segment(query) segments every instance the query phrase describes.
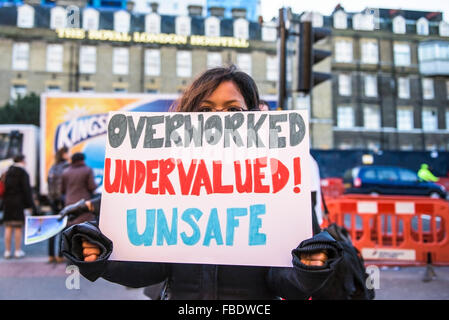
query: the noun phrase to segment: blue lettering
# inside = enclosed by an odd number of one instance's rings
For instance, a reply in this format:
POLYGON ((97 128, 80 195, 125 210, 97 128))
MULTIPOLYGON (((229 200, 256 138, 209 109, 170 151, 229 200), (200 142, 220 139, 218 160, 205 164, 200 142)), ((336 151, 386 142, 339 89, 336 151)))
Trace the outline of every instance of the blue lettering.
POLYGON ((162 246, 165 238, 167 245, 177 245, 177 223, 178 217, 177 212, 177 208, 173 208, 171 230, 169 230, 168 224, 163 210, 158 208, 157 213, 157 245, 162 246))
POLYGON ((258 216, 266 213, 266 209, 265 205, 254 205, 250 207, 250 212, 249 235, 249 246, 258 245, 266 245, 266 234, 258 232, 262 224, 262 220, 258 216))
POLYGON ((144 245, 145 246, 151 246, 154 237, 155 221, 155 209, 150 210, 146 210, 146 224, 144 232, 141 234, 138 233, 137 222, 137 213, 136 209, 128 209, 127 212, 127 228, 128 238, 131 243, 136 246, 144 245))
POLYGON ((213 208, 211 211, 207 225, 203 244, 205 246, 209 246, 212 239, 215 239, 217 245, 223 245, 223 239, 219 221, 218 216, 217 209, 213 208))
POLYGON ((184 232, 181 233, 181 237, 183 241, 185 244, 190 246, 194 245, 199 241, 201 234, 200 230, 197 224, 192 218, 192 216, 194 217, 197 222, 203 214, 199 209, 194 208, 190 208, 190 209, 185 210, 182 215, 182 219, 190 225, 193 231, 193 233, 190 237, 184 232))
POLYGON ((226 245, 231 247, 234 243, 234 232, 235 228, 239 226, 239 222, 236 218, 236 217, 243 216, 247 215, 247 209, 245 208, 228 208, 227 211, 227 224, 226 241, 226 245))

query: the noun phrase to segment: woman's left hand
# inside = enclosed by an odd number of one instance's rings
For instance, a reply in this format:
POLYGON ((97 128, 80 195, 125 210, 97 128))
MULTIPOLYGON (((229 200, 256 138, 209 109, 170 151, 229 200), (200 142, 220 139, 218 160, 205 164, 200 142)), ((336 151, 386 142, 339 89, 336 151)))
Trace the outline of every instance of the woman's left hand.
POLYGON ((301 263, 311 266, 323 266, 328 259, 328 257, 326 251, 321 251, 317 252, 307 253, 302 253, 301 256, 301 263))

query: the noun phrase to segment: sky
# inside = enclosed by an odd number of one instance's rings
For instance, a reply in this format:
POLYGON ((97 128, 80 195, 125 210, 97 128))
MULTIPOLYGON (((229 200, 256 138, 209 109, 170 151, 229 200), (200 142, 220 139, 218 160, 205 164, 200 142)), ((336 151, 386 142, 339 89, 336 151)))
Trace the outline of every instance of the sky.
POLYGON ((379 8, 416 10, 421 11, 439 11, 443 12, 443 20, 448 21, 449 23, 449 0, 261 0, 261 13, 265 21, 270 20, 273 16, 277 16, 279 8, 284 7, 291 7, 294 13, 300 13, 304 11, 316 11, 324 15, 330 15, 338 3, 342 5, 346 11, 353 12, 361 11, 368 7, 379 8))

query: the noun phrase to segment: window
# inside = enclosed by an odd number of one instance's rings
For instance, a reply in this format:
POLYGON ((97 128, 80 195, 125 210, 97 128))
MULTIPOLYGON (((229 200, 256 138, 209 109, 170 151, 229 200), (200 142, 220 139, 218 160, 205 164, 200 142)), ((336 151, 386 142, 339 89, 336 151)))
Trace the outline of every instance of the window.
POLYGON ((161 71, 161 67, 160 50, 156 49, 146 49, 145 52, 145 74, 148 76, 160 76, 161 71))
POLYGON ((370 129, 379 129, 381 126, 381 119, 380 115, 379 106, 375 105, 366 105, 368 106, 364 106, 363 113, 364 111, 364 127, 370 129))
POLYGON ((439 35, 442 36, 449 37, 449 23, 444 21, 441 21, 439 25, 439 35))
POLYGON ((178 16, 177 18, 176 16, 175 26, 176 34, 180 35, 187 36, 191 34, 191 22, 190 17, 184 16, 178 16))
POLYGON ((15 100, 19 98, 20 97, 18 96, 23 97, 27 94, 27 89, 26 85, 13 85, 11 88, 10 92, 10 96, 11 100, 15 100))
POLYGON ((277 26, 275 22, 267 22, 266 24, 265 22, 262 28, 262 41, 268 41, 273 42, 277 40, 277 26))
POLYGON ((410 46, 406 43, 395 43, 394 46, 394 62, 396 66, 410 66, 411 62, 410 46))
POLYGON ((234 29, 234 37, 236 38, 249 39, 249 24, 247 20, 242 18, 240 18, 235 20, 233 25, 234 29))
POLYGON ((398 180, 398 176, 395 169, 385 168, 381 168, 383 169, 377 169, 377 175, 379 180, 397 181, 398 180))
POLYGON ((428 22, 426 18, 422 17, 417 22, 417 34, 422 35, 428 35, 429 33, 429 26, 428 22))
POLYGON ((350 128, 354 127, 354 109, 350 106, 339 106, 337 109, 337 126, 340 128, 350 128))
POLYGON ((449 80, 447 80, 446 83, 446 94, 448 101, 449 99, 449 80))
POLYGON ((362 63, 371 64, 377 64, 378 62, 378 46, 377 41, 373 40, 375 41, 363 41, 361 47, 361 51, 362 55, 361 59, 362 63))
POLYGON ((14 70, 21 71, 28 70, 29 52, 29 43, 14 43, 13 45, 12 60, 12 69, 14 70))
POLYGON ((96 71, 96 47, 92 46, 81 46, 80 51, 80 64, 79 62, 80 73, 91 74, 95 73, 96 71))
POLYGON ((417 176, 417 174, 412 171, 404 169, 398 169, 401 182, 402 181, 412 182, 416 182, 418 181, 417 176))
POLYGON ((191 51, 178 51, 176 60, 177 66, 177 76, 180 77, 187 77, 187 78, 191 77, 192 73, 192 55, 191 51))
POLYGON ((95 92, 93 87, 86 86, 82 86, 79 90, 79 92, 88 93, 93 93, 95 92))
POLYGON ((252 70, 252 66, 251 55, 249 54, 237 54, 237 65, 241 71, 242 71, 250 75, 251 75, 252 70))
POLYGON ((352 86, 351 75, 347 74, 339 74, 338 77, 338 87, 339 95, 344 96, 351 96, 352 92, 352 86))
POLYGON ((222 56, 220 52, 209 52, 207 55, 207 68, 209 69, 222 66, 222 56))
POLYGON ((127 48, 114 48, 113 51, 113 74, 122 75, 127 75, 129 72, 129 49, 127 48))
POLYGON ((25 4, 20 6, 17 9, 17 27, 24 28, 33 28, 34 26, 34 8, 29 5, 25 4))
POLYGON ((209 17, 205 20, 205 36, 218 37, 220 36, 220 21, 217 17, 213 16, 209 17))
POLYGON ((365 75, 364 78, 364 88, 365 96, 368 97, 377 97, 377 76, 375 75, 365 75))
POLYGON ((317 12, 312 12, 312 26, 318 28, 323 27, 324 22, 323 15, 317 12))
POLYGON ((114 93, 126 93, 128 92, 127 88, 121 87, 117 87, 113 89, 114 93))
POLYGON ((393 32, 399 34, 405 34, 406 32, 406 22, 403 16, 396 16, 393 20, 393 32))
POLYGON ((267 56, 266 65, 266 70, 267 72, 266 77, 268 81, 278 81, 278 60, 277 56, 267 56))
POLYGON ((437 112, 435 108, 424 107, 422 111, 422 129, 425 131, 431 131, 436 130, 438 129, 438 125, 437 112))
POLYGON ((98 30, 99 28, 99 12, 96 10, 92 8, 88 8, 83 11, 83 29, 88 30, 98 30))
POLYGON ((445 114, 446 129, 449 129, 449 109, 446 109, 445 114))
POLYGON ((130 15, 127 11, 121 10, 114 13, 114 31, 118 32, 122 32, 126 33, 130 31, 130 15))
POLYGON ((54 85, 49 85, 51 86, 47 86, 46 91, 47 92, 61 92, 61 90, 60 86, 54 85))
POLYGON ((46 65, 46 70, 49 72, 62 72, 63 70, 63 45, 59 44, 50 44, 47 46, 46 65))
POLYGON ((409 99, 410 97, 410 82, 409 78, 405 77, 401 77, 399 78, 398 79, 398 98, 405 99, 409 99))
POLYGON ((156 13, 149 13, 151 14, 147 14, 145 18, 145 32, 148 33, 155 34, 159 34, 161 31, 161 16, 156 13))
POLYGON ((50 14, 51 15, 50 20, 50 28, 52 29, 65 28, 67 23, 67 14, 65 9, 61 7, 55 7, 51 9, 50 14))
POLYGON ((353 49, 352 42, 349 40, 338 40, 335 44, 335 61, 338 62, 344 63, 348 63, 352 62, 353 58, 353 49))
POLYGON ((398 130, 411 130, 414 128, 413 119, 413 109, 410 107, 398 107, 397 112, 397 126, 398 130))
POLYGON ((423 99, 430 100, 430 99, 434 99, 434 84, 433 79, 427 78, 423 78, 422 81, 423 95, 423 99))
POLYGON ((364 179, 377 179, 377 177, 376 170, 372 169, 366 169, 362 174, 364 179))
POLYGON ((353 16, 353 29, 356 30, 363 30, 367 31, 374 30, 374 15, 370 14, 366 14, 358 13, 353 16))
POLYGON ((339 29, 347 29, 347 14, 342 10, 338 10, 333 16, 333 24, 334 28, 339 29))

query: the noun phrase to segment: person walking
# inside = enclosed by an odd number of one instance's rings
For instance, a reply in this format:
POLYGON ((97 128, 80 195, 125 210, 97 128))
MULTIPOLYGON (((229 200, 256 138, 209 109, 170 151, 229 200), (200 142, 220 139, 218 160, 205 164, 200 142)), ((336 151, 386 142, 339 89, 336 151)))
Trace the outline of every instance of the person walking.
MULTIPOLYGON (((85 164, 85 155, 79 152, 73 154, 71 158, 71 164, 64 170, 62 178, 62 192, 65 198, 65 205, 71 205, 81 200, 87 200, 92 198, 93 193, 97 187, 94 178, 93 170, 85 164)), ((68 222, 68 226, 90 220, 96 218, 91 213, 84 213, 68 222)))
MULTIPOLYGON (((56 152, 55 157, 55 162, 50 169, 48 175, 47 179, 48 189, 48 195, 53 214, 57 215, 61 210, 64 206, 64 198, 62 190, 62 179, 64 170, 70 165, 68 161, 69 157, 68 148, 66 147, 62 147, 56 152)), ((55 262, 59 263, 64 261, 61 250, 58 250, 57 256, 55 253, 55 245, 57 237, 59 238, 59 234, 50 238, 48 244, 48 252, 49 258, 48 262, 51 263, 55 262)))
POLYGON ((13 158, 14 163, 7 171, 5 174, 5 190, 3 198, 4 214, 3 218, 5 227, 5 245, 4 258, 8 259, 12 257, 11 248, 12 238, 14 237, 15 246, 14 257, 17 258, 21 258, 25 256, 25 252, 21 249, 24 223, 25 221, 25 215, 24 210, 27 208, 32 208, 34 215, 38 212, 33 200, 29 176, 25 169, 25 159, 24 155, 18 155, 13 158))

